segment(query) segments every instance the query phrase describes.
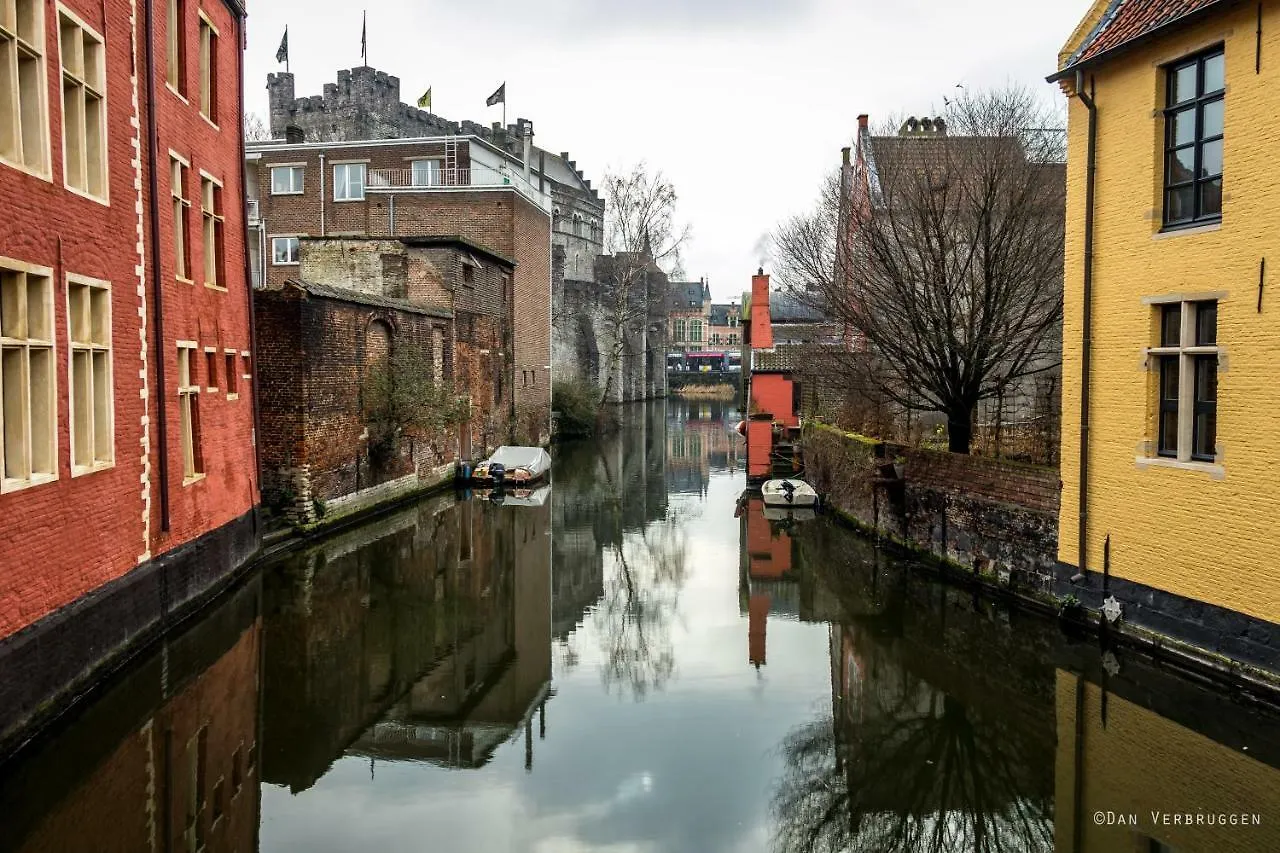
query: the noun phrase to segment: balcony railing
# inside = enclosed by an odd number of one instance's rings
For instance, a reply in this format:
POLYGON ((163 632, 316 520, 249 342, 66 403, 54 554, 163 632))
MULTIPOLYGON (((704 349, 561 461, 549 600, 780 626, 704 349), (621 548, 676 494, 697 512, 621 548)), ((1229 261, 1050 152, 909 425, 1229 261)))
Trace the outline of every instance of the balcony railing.
POLYGON ((258 199, 246 199, 247 211, 247 217, 249 225, 257 225, 261 223, 260 214, 260 205, 258 199))
POLYGON ((545 209, 550 210, 549 194, 538 190, 535 184, 525 179, 523 172, 516 169, 497 169, 477 163, 473 160, 470 168, 426 168, 422 167, 369 169, 367 179, 367 190, 371 192, 410 192, 420 190, 445 190, 470 187, 480 188, 511 187, 545 209))

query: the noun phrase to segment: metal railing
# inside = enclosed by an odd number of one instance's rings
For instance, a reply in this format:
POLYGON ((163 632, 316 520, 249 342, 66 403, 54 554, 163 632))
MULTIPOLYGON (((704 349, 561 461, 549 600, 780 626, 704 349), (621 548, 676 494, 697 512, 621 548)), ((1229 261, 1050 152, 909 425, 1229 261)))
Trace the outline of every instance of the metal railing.
POLYGON ((473 183, 472 168, 435 169, 405 168, 370 169, 368 179, 368 189, 405 189, 493 185, 501 185, 501 181, 473 183))

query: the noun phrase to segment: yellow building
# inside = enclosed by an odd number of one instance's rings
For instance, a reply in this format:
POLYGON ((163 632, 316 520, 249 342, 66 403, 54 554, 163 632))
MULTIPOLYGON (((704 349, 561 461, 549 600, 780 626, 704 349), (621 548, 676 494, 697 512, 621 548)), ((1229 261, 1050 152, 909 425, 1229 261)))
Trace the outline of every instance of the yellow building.
POLYGON ((1096 610, 1110 597, 1121 605, 1122 619, 1231 658, 1280 672, 1280 284, 1280 0, 1244 3, 1219 0, 1097 0, 1060 54, 1056 79, 1070 95, 1063 380, 1062 481, 1059 595, 1073 595, 1096 610))

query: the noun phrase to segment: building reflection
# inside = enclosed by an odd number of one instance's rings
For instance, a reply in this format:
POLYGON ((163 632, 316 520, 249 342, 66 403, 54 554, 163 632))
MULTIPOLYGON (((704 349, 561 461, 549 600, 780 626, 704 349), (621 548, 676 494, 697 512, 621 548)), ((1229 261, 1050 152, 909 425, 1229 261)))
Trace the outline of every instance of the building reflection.
POLYGON ((73 720, 16 756, 0 772, 0 850, 30 853, 165 850, 256 851, 259 820, 258 759, 259 662, 262 644, 261 585, 255 578, 222 598, 184 633, 159 641, 73 720))
POLYGON ((713 472, 733 473, 741 470, 740 454, 745 451, 745 442, 735 429, 742 416, 734 404, 718 401, 695 401, 673 400, 668 403, 666 463, 668 489, 674 493, 705 494, 713 472))
POLYGON ((263 780, 299 791, 311 787, 343 753, 385 760, 423 760, 455 767, 476 767, 488 762, 496 745, 524 726, 547 698, 551 675, 551 580, 550 501, 537 506, 499 505, 491 501, 444 498, 422 503, 319 545, 267 571, 265 684, 263 780))

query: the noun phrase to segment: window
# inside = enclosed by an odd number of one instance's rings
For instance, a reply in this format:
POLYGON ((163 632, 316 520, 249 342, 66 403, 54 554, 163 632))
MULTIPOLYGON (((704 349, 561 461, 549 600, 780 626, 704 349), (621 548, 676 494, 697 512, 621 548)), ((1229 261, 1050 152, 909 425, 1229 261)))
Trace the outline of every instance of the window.
POLYGON ((728 316, 728 324, 730 328, 734 328, 738 327, 739 323, 739 318, 737 314, 731 313, 728 316))
POLYGON ((1156 451, 1159 456, 1185 461, 1214 462, 1217 454, 1216 436, 1217 375, 1220 350, 1217 344, 1217 302, 1208 300, 1169 303, 1158 306, 1158 346, 1152 349, 1157 380, 1157 396, 1156 451))
POLYGON ((475 267, 470 264, 464 263, 462 268, 464 284, 474 284, 474 279, 475 267))
POLYGON ((1167 226, 1219 220, 1222 212, 1222 195, 1225 73, 1224 50, 1220 48, 1171 66, 1167 72, 1166 143, 1163 222, 1167 226))
POLYGON ((247 382, 251 382, 252 378, 250 364, 251 355, 249 351, 242 351, 241 354, 242 374, 241 378, 247 382))
POLYGON ((203 815, 206 804, 206 780, 208 773, 208 732, 207 726, 200 729, 197 736, 188 741, 187 747, 189 776, 189 793, 186 826, 188 849, 194 853, 205 847, 206 836, 203 815))
POLYGON ((0 462, 0 492, 57 479, 55 370, 53 348, 53 304, 51 270, 0 260, 0 462))
POLYGON ((437 159, 422 159, 412 161, 411 165, 412 179, 412 186, 441 186, 441 161, 437 159))
POLYGON ((205 354, 206 382, 206 390, 210 392, 215 392, 219 389, 218 382, 218 364, 217 366, 218 355, 216 349, 212 348, 205 348, 205 354))
POLYGON ((48 175, 48 126, 45 69, 44 0, 0 0, 0 159, 36 174, 48 175))
POLYGON ((272 237, 272 264, 276 266, 299 264, 299 237, 272 237))
POLYGON ((166 78, 169 85, 182 96, 186 95, 185 66, 186 53, 185 12, 185 0, 168 0, 167 27, 167 61, 166 78))
POLYGON ((365 196, 365 187, 366 165, 362 163, 334 164, 334 201, 343 201, 363 200, 365 196))
POLYGON ((171 196, 172 200, 175 254, 175 276, 185 281, 191 281, 190 259, 188 249, 189 222, 191 202, 186 191, 189 167, 183 160, 171 154, 170 166, 171 170, 171 196))
POLYGON ((191 342, 178 344, 178 383, 180 426, 180 442, 183 455, 184 481, 189 483, 202 476, 202 462, 200 449, 199 394, 195 357, 196 345, 191 342))
POLYGON ((676 342, 685 341, 686 331, 686 321, 683 319, 676 319, 674 322, 674 330, 673 337, 676 342))
POLYGON ((225 287, 225 277, 223 269, 223 232, 224 218, 222 214, 222 187, 217 181, 207 175, 203 175, 201 181, 203 251, 205 284, 214 287, 225 287))
POLYGON ((113 461, 113 404, 112 393, 111 310, 109 285, 105 282, 72 276, 68 282, 68 319, 71 356, 70 369, 70 399, 72 466, 73 475, 110 465, 113 461))
POLYGON ((281 195, 302 194, 304 190, 303 180, 304 174, 304 167, 299 165, 291 166, 276 166, 271 168, 271 191, 273 195, 281 195))
POLYGON ((697 343, 702 342, 702 333, 703 325, 700 320, 692 320, 689 324, 690 341, 697 343))
POLYGON ((64 176, 67 187, 98 198, 106 197, 106 138, 104 49, 101 38, 64 10, 58 14, 62 81, 64 176))
POLYGON ((728 342, 731 345, 739 344, 740 343, 738 334, 730 334, 728 342))
POLYGON ((203 14, 200 19, 200 112, 214 125, 218 125, 218 76, 217 72, 218 56, 218 32, 203 14))
POLYGON ((238 398, 238 374, 236 368, 236 352, 233 350, 228 350, 224 352, 225 368, 224 374, 228 399, 234 399, 238 398))

